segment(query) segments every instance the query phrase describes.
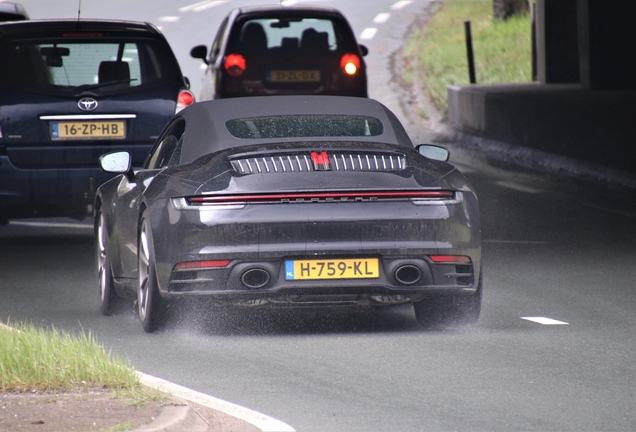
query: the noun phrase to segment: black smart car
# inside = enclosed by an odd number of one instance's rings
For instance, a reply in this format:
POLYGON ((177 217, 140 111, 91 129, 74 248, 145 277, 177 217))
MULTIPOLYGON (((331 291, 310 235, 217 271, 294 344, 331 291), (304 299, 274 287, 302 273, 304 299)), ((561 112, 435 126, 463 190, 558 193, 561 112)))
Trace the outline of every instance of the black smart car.
POLYGON ((66 216, 80 219, 91 213, 96 187, 111 177, 98 168, 98 157, 108 151, 125 150, 132 154, 133 164, 140 166, 167 121, 180 109, 193 103, 194 99, 172 51, 164 36, 152 24, 117 21, 34 20, 0 24, 0 146, 0 224, 16 218, 66 216))
POLYGON ((201 100, 246 96, 277 95, 335 95, 367 97, 366 67, 362 57, 369 52, 366 47, 357 43, 351 27, 343 15, 337 9, 308 6, 289 6, 269 5, 264 6, 239 8, 232 10, 222 23, 209 52, 204 44, 194 47, 191 52, 192 57, 202 59, 208 66, 202 81, 201 100))

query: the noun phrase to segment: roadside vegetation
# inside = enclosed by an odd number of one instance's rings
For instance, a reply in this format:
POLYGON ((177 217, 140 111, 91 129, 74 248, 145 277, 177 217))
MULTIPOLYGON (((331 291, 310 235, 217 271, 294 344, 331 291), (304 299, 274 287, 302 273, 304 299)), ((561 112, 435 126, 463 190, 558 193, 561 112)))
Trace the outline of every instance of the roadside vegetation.
POLYGON ((25 324, 19 324, 8 327, 0 324, 0 392, 18 392, 60 390, 71 391, 94 388, 110 388, 119 396, 130 398, 132 404, 141 405, 144 400, 153 399, 157 396, 140 386, 133 368, 123 359, 116 357, 105 351, 102 345, 98 344, 91 333, 82 333, 76 336, 54 329, 41 329, 25 324))
POLYGON ((477 84, 527 82, 532 81, 531 52, 531 20, 529 16, 514 16, 506 20, 493 20, 493 0, 444 0, 433 10, 433 16, 424 29, 415 29, 404 51, 406 69, 403 77, 408 84, 416 84, 413 73, 417 73, 417 79, 430 100, 445 118, 447 110, 447 85, 469 85, 469 81, 464 22, 471 21, 471 27, 477 84))

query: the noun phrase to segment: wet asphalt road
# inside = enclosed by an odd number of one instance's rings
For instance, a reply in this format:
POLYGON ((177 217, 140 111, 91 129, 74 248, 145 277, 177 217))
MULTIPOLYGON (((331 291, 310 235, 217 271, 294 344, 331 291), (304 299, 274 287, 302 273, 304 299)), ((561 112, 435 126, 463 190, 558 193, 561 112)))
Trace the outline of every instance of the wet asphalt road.
MULTIPOLYGON (((494 161, 469 151, 461 141, 445 143, 451 150, 451 161, 461 168, 477 189, 482 210, 484 269, 484 302, 481 320, 475 327, 427 331, 417 329, 411 308, 400 308, 382 313, 308 310, 271 313, 248 311, 232 316, 183 312, 182 319, 156 334, 144 333, 130 305, 111 317, 102 317, 98 309, 90 221, 55 220, 23 221, 0 229, 0 319, 16 322, 24 320, 71 331, 90 330, 106 348, 129 359, 136 369, 250 408, 279 419, 301 431, 576 430, 634 430, 636 425, 633 403, 636 394, 635 337, 636 273, 636 194, 634 189, 602 181, 529 171, 504 161, 494 161)), ((407 20, 414 12, 404 8, 400 21, 390 24, 366 44, 379 56, 368 61, 379 66, 371 94, 403 115, 399 95, 390 83, 391 68, 385 66, 399 45, 407 20)), ((359 35, 379 10, 389 10, 390 2, 375 2, 352 20, 359 35)), ((181 45, 199 43, 196 24, 208 16, 201 12, 188 22, 193 32, 181 45)), ((168 17, 176 2, 153 2, 155 15, 168 17)), ((430 133, 418 125, 408 124, 415 141, 428 141, 430 133)), ((141 5, 124 18, 141 19, 141 5)), ((345 1, 335 5, 348 13, 353 3, 345 1)), ((215 18, 211 20, 205 35, 211 41, 215 18)), ((37 17, 31 0, 23 2, 33 17, 37 17)))

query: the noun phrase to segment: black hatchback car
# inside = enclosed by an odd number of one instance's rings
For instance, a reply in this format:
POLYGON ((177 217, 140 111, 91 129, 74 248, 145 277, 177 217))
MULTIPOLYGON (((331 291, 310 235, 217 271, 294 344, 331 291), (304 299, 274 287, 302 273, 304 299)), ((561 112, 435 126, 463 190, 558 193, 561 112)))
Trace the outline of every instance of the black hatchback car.
POLYGON ((192 57, 201 59, 208 65, 202 83, 201 100, 246 96, 277 95, 335 95, 367 97, 367 85, 366 68, 363 58, 369 51, 366 47, 358 44, 346 18, 337 9, 311 6, 290 6, 269 5, 233 9, 223 21, 213 42, 209 54, 206 46, 200 44, 191 50, 192 57))
POLYGON ((103 153, 120 150, 131 151, 134 166, 140 166, 167 121, 180 109, 193 103, 194 99, 169 44, 157 28, 147 23, 113 21, 41 20, 0 24, 0 144, 0 224, 16 218, 65 216, 81 219, 91 213, 94 193, 99 185, 111 177, 98 168, 98 158, 103 153))

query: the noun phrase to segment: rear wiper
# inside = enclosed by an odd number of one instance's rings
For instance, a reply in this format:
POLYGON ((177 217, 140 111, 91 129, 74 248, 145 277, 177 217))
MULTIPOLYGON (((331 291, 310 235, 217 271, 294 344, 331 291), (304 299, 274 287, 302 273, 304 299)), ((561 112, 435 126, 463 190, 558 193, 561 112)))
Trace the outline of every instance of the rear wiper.
POLYGON ((128 83, 138 80, 134 78, 132 79, 121 80, 102 82, 104 83, 88 84, 77 87, 77 89, 81 92, 98 88, 109 86, 126 83, 128 83))

